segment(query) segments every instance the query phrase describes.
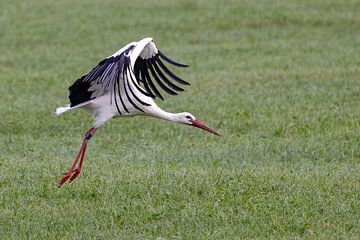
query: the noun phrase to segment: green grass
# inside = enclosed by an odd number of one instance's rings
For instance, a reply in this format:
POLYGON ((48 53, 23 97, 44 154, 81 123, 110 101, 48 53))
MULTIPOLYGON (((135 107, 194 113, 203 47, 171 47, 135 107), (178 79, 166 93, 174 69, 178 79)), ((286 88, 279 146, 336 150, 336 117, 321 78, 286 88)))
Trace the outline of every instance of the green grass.
POLYGON ((219 1, 114 1, 81 0, 77 1, 19 1, 2 0, 0 14, 0 239, 228 239, 261 238, 357 239, 360 235, 360 36, 360 2, 331 0, 219 1), (193 84, 187 92, 158 103, 164 109, 172 112, 189 111, 223 134, 219 139, 199 130, 149 118, 116 119, 105 124, 90 142, 82 174, 76 181, 58 190, 57 183, 63 172, 68 170, 78 150, 83 133, 92 125, 92 118, 82 111, 74 111, 56 118, 52 114, 56 107, 67 104, 67 87, 101 60, 127 43, 152 36, 159 48, 172 58, 188 64, 192 67, 178 73, 193 84))

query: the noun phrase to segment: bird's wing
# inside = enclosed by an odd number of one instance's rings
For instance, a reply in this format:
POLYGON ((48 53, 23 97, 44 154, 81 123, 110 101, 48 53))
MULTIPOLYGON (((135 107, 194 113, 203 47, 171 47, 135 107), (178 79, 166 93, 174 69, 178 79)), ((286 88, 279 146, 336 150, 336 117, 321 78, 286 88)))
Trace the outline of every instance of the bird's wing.
POLYGON ((182 79, 176 75, 165 65, 163 61, 164 61, 178 67, 188 67, 187 65, 175 62, 167 57, 159 51, 153 41, 151 41, 144 46, 138 56, 135 48, 134 53, 136 59, 134 63, 132 63, 134 66, 133 70, 138 83, 144 87, 147 94, 146 95, 154 98, 158 97, 163 100, 164 100, 159 90, 154 83, 155 83, 163 90, 167 93, 173 95, 177 95, 177 92, 185 90, 174 83, 170 80, 173 80, 180 84, 185 85, 190 85, 190 83, 182 79))
POLYGON ((110 104, 115 104, 121 116, 122 111, 129 112, 128 108, 135 108, 143 112, 141 105, 146 106, 151 105, 145 101, 146 97, 156 98, 157 97, 163 99, 156 84, 167 93, 175 95, 177 91, 185 91, 181 88, 169 80, 172 79, 181 84, 186 85, 191 85, 177 76, 161 61, 163 60, 173 65, 180 67, 187 67, 187 65, 178 63, 168 58, 158 50, 152 40, 145 39, 137 43, 131 43, 127 45, 114 54, 103 60, 87 74, 78 79, 69 89, 70 93, 69 97, 72 108, 76 106, 106 94, 110 94, 112 99, 110 104))
POLYGON ((124 60, 125 58, 124 53, 128 53, 130 51, 134 48, 134 44, 129 44, 121 49, 116 53, 101 61, 87 74, 76 80, 73 85, 69 86, 69 98, 71 103, 70 107, 74 107, 78 105, 89 101, 96 98, 112 92, 117 88, 120 88, 120 79, 122 71, 124 67, 124 60))

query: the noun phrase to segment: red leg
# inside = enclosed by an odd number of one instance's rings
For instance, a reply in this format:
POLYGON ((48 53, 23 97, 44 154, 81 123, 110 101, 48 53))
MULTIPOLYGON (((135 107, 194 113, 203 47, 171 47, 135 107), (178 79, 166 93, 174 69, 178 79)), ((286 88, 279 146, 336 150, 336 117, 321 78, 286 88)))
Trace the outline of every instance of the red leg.
POLYGON ((70 182, 74 180, 80 173, 81 171, 87 145, 87 143, 90 139, 95 133, 97 129, 94 127, 87 131, 85 135, 80 149, 79 152, 76 157, 73 164, 70 169, 65 175, 59 182, 59 187, 61 187, 70 177, 70 182), (80 158, 80 162, 78 167, 74 170, 79 160, 80 158))
POLYGON ((80 174, 82 167, 83 162, 85 155, 87 144, 88 143, 85 143, 81 156, 80 162, 78 166, 74 171, 73 169, 73 174, 70 179, 70 183, 71 182, 80 174))
POLYGON ((68 172, 63 175, 65 175, 59 182, 59 187, 60 187, 70 178, 79 159, 83 152, 84 144, 85 143, 83 143, 76 158, 75 158, 74 162, 72 166, 68 172))

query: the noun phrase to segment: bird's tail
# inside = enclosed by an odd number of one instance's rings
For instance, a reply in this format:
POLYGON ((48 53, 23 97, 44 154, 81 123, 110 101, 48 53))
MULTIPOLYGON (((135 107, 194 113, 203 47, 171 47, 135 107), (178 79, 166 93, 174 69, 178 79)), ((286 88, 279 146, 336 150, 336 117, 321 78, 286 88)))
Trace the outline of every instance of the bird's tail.
POLYGON ((71 109, 70 106, 71 105, 68 105, 64 107, 60 107, 56 108, 56 110, 54 114, 58 116, 59 115, 71 109))

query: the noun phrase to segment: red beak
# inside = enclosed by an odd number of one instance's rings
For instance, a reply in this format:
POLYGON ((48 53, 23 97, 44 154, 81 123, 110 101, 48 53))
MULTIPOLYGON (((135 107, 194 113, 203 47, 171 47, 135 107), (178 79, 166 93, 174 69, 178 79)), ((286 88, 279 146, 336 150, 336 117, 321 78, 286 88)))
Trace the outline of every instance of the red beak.
POLYGON ((220 136, 222 136, 219 133, 209 127, 203 122, 199 120, 196 119, 192 121, 192 126, 203 129, 215 135, 220 136))

